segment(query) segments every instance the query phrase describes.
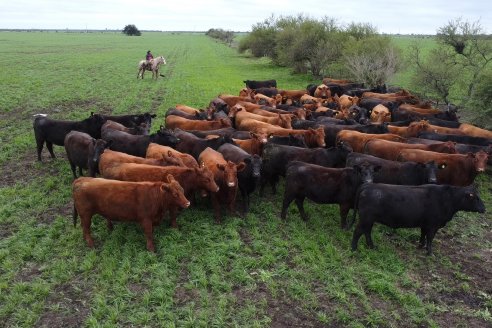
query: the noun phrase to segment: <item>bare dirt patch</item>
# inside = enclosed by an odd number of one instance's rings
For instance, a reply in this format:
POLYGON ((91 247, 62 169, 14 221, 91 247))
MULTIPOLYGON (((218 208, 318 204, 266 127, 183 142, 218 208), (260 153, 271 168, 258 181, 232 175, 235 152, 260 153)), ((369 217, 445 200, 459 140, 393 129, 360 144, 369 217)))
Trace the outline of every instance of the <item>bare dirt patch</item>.
POLYGON ((92 288, 79 276, 70 281, 56 287, 48 297, 45 304, 45 310, 35 326, 36 327, 80 327, 84 325, 84 321, 90 312, 90 308, 89 304, 91 299, 92 288))

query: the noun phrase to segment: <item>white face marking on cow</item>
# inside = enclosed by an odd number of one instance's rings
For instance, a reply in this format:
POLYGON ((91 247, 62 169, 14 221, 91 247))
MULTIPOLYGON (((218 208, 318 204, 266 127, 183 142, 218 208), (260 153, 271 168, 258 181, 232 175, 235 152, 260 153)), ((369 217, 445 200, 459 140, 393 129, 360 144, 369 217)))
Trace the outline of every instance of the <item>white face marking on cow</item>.
POLYGON ((229 182, 227 183, 228 187, 234 187, 235 185, 235 183, 233 182, 229 182))

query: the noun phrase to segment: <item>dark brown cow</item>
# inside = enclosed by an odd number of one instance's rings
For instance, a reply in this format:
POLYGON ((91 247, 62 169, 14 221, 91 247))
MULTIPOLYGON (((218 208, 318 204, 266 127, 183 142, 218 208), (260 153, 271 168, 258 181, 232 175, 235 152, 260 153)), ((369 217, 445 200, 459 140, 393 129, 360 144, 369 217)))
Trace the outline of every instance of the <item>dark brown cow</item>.
POLYGON ((77 215, 80 215, 83 232, 83 236, 90 248, 94 247, 94 242, 90 233, 91 220, 94 214, 99 214, 104 217, 110 222, 111 220, 133 222, 137 222, 143 227, 148 251, 156 252, 153 240, 153 225, 159 224, 165 212, 172 207, 186 208, 191 204, 184 195, 183 187, 169 174, 165 182, 130 182, 84 177, 76 179, 72 185, 72 191, 74 203, 73 221, 75 226, 77 215))
POLYGON ((397 160, 398 157, 401 150, 406 149, 417 149, 442 153, 455 154, 456 150, 453 142, 443 142, 432 144, 413 144, 384 140, 380 140, 374 139, 366 142, 365 147, 364 145, 363 153, 369 154, 381 158, 391 160, 397 160))
POLYGON ((95 177, 98 170, 98 166, 99 158, 106 148, 112 144, 101 139, 95 139, 83 132, 75 131, 71 131, 65 136, 64 145, 74 178, 77 179, 76 171, 76 167, 79 167, 79 175, 82 176, 82 169, 88 169, 90 176, 95 177))
POLYGON ((421 163, 425 163, 431 161, 435 161, 442 169, 439 170, 437 176, 437 180, 439 184, 448 184, 458 186, 466 186, 472 184, 477 174, 485 171, 488 159, 488 155, 485 151, 480 151, 476 153, 470 153, 466 155, 460 154, 446 154, 415 149, 405 149, 400 151, 398 158, 399 161, 412 161, 421 163))
POLYGON ((223 205, 229 210, 230 214, 235 214, 235 204, 238 187, 238 183, 237 172, 242 171, 245 167, 244 161, 236 165, 236 164, 230 161, 226 161, 221 153, 211 148, 206 148, 200 155, 198 159, 199 164, 208 168, 212 171, 215 181, 219 187, 219 191, 215 193, 211 193, 211 197, 214 210, 215 221, 220 224, 221 220, 221 205, 223 205))
POLYGON ((142 123, 139 125, 132 127, 127 127, 120 123, 114 121, 108 120, 101 126, 101 133, 103 133, 102 131, 108 129, 110 129, 122 131, 130 134, 137 135, 148 135, 149 133, 149 127, 146 123, 142 123))

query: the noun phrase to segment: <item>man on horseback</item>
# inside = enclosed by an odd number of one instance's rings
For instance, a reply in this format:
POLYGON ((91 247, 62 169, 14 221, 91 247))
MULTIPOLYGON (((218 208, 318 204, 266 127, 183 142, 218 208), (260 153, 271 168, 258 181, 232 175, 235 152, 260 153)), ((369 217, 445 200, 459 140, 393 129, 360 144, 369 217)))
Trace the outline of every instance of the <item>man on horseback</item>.
POLYGON ((151 68, 151 62, 154 57, 153 56, 150 50, 148 50, 146 56, 146 69, 150 70, 151 68))

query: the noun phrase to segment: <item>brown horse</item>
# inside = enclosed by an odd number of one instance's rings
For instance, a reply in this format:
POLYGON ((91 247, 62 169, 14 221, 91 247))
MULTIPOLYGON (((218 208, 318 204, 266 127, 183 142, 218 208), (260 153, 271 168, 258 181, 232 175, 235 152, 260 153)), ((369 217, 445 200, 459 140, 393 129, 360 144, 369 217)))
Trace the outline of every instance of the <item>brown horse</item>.
POLYGON ((156 81, 159 74, 159 69, 161 64, 166 64, 166 60, 163 56, 159 56, 149 61, 145 60, 141 60, 138 65, 139 69, 137 76, 137 80, 140 76, 143 80, 145 70, 146 71, 152 71, 152 78, 153 80, 155 75, 155 77, 156 81))

